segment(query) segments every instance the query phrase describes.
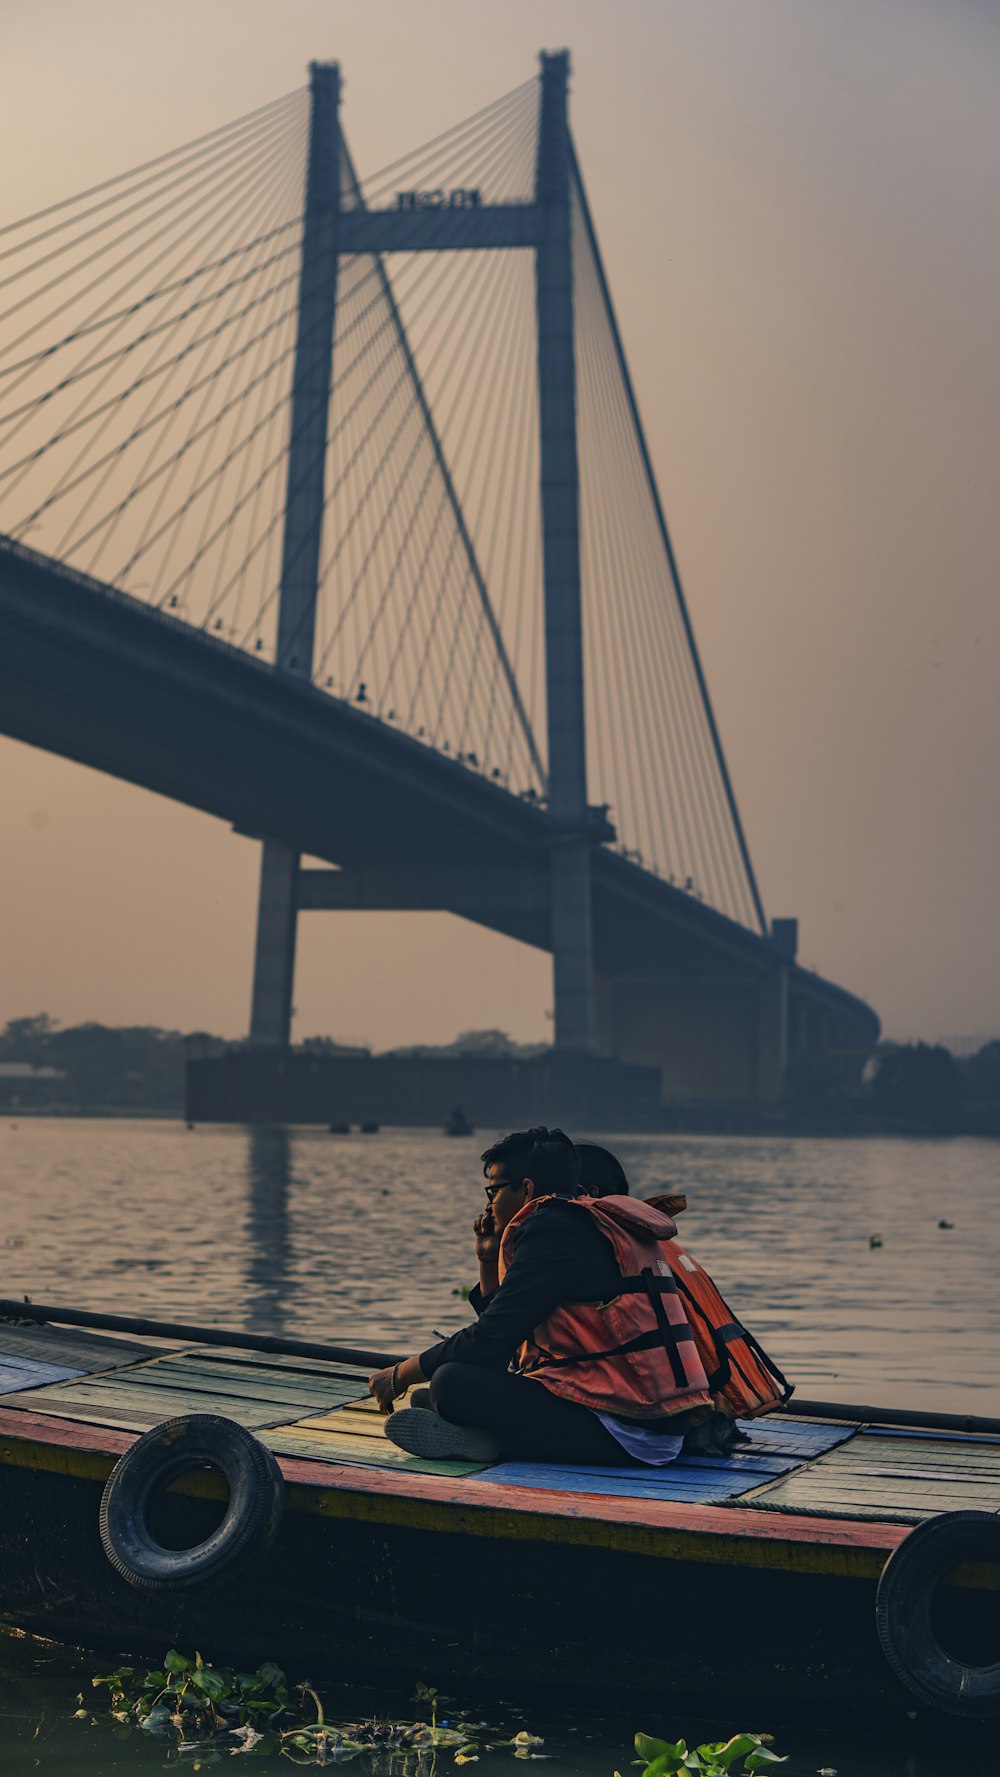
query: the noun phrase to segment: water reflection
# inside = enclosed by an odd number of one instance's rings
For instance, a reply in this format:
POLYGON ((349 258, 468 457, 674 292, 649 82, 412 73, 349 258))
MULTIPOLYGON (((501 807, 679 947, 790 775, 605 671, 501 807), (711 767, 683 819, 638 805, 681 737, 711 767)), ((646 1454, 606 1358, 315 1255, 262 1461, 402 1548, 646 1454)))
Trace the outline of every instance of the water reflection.
POLYGON ((245 1323, 250 1331, 282 1334, 286 1329, 291 1263, 289 1191, 292 1180, 292 1141, 287 1127, 263 1126, 247 1130, 247 1209, 246 1232, 247 1264, 246 1274, 247 1292, 245 1323))

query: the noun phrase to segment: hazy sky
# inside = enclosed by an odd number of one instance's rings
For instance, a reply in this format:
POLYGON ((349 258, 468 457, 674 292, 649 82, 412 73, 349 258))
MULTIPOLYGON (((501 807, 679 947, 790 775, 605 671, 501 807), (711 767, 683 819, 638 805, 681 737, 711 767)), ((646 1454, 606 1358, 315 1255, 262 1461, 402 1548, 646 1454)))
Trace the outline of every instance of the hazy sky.
MULTIPOLYGON (((361 173, 382 165, 531 76, 539 48, 572 48, 574 130, 691 607, 768 912, 800 917, 803 959, 870 1000, 895 1036, 1000 1031, 998 775, 1000 312, 1000 6, 978 0, 356 0, 0 0, 6 71, 0 125, 0 220, 18 218, 189 139, 302 84, 309 59, 340 59, 346 82, 344 121, 361 173)), ((247 1015, 259 848, 211 819, 9 741, 0 741, 0 1018, 45 1009, 64 1021, 147 1022, 241 1034, 247 1015)), ((527 1037, 548 1031, 549 959, 444 916, 308 915, 301 922, 295 1029, 388 1044, 493 1024, 527 1037)))

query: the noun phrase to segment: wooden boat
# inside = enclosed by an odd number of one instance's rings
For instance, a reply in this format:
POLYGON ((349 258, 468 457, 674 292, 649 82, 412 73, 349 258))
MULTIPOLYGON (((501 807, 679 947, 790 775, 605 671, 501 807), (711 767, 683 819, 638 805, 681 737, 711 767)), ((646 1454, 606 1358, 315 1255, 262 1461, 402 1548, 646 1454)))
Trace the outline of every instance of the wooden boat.
MULTIPOLYGON (((532 1684, 594 1698, 705 1706, 769 1725, 817 1707, 890 1721, 928 1712, 888 1665, 876 1630, 876 1589, 885 1563, 917 1524, 964 1508, 996 1513, 1000 1500, 1000 1424, 813 1405, 746 1424, 751 1440, 735 1456, 684 1458, 662 1470, 436 1462, 410 1457, 390 1443, 366 1389, 368 1369, 392 1356, 182 1327, 154 1339, 148 1322, 29 1308, 49 1324, 0 1324, 0 1621, 102 1651, 160 1656, 172 1643, 242 1665, 276 1657, 293 1673, 422 1678, 450 1689, 482 1681, 523 1694, 532 1684), (102 1491, 118 1459, 148 1427, 189 1412, 215 1412, 251 1430, 276 1455, 286 1483, 285 1512, 274 1547, 247 1571, 208 1590, 145 1593, 123 1582, 106 1559, 97 1527, 102 1491), (51 1323, 56 1317, 113 1328, 111 1334, 51 1323)), ((992 1633, 996 1656, 998 1566, 970 1558, 941 1590, 941 1611, 971 1659, 992 1633)), ((171 1487, 169 1547, 191 1547, 218 1522, 223 1489, 218 1475, 200 1470, 171 1487)))

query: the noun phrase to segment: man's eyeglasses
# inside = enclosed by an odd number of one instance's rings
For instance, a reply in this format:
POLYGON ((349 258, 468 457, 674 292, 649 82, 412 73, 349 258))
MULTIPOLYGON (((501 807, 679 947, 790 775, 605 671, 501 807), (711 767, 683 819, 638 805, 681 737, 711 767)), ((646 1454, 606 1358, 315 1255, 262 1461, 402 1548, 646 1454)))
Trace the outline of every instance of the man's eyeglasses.
POLYGON ((511 1188, 515 1188, 510 1181, 501 1181, 499 1182, 486 1184, 484 1188, 488 1203, 492 1205, 498 1192, 505 1189, 511 1188))

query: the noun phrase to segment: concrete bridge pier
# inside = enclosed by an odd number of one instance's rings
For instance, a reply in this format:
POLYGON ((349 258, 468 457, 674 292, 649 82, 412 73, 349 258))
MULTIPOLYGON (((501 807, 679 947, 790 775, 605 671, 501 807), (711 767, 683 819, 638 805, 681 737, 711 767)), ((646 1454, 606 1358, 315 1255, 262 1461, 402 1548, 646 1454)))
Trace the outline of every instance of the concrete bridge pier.
POLYGON ((783 1094, 786 1062, 787 972, 782 968, 764 977, 644 979, 604 979, 598 989, 600 1048, 619 1060, 657 1066, 661 1071, 663 1102, 678 1105, 717 1103, 767 1104, 779 1102, 783 1094))

